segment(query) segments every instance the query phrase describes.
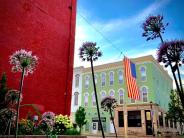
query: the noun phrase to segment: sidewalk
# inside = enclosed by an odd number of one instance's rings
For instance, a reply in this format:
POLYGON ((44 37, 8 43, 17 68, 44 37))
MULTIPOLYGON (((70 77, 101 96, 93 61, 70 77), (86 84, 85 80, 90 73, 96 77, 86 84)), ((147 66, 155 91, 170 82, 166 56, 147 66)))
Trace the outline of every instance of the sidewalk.
MULTIPOLYGON (((154 136, 156 137, 150 136, 140 136, 128 135, 127 138, 184 138, 184 136, 166 136, 168 137, 160 136, 154 136)), ((89 135, 91 136, 87 136, 87 138, 102 138, 102 136, 96 135, 89 135)), ((104 136, 107 138, 117 138, 115 136, 109 135, 104 136)), ((118 136, 118 138, 125 138, 125 136, 118 136)))

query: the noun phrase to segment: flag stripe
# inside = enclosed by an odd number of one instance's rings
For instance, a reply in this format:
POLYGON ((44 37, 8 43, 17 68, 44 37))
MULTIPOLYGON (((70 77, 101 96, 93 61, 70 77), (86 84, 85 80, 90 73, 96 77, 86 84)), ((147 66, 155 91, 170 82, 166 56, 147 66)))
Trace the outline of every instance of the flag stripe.
POLYGON ((131 65, 134 63, 130 63, 132 62, 127 58, 125 56, 124 60, 124 64, 125 78, 127 86, 128 93, 128 97, 134 99, 140 99, 139 89, 136 83, 136 78, 135 65, 131 65))

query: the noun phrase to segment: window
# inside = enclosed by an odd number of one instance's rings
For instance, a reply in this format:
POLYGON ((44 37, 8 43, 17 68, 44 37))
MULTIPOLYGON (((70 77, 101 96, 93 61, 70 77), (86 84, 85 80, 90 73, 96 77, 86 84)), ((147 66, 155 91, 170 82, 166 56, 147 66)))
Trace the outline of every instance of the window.
POLYGON ((94 78, 95 76, 95 84, 97 84, 97 75, 95 73, 94 78))
POLYGON ((109 79, 110 83, 109 81, 110 85, 112 85, 114 84, 114 73, 112 72, 111 71, 109 75, 109 79))
POLYGON ((163 126, 163 116, 162 112, 159 112, 159 125, 162 126, 163 126))
POLYGON ((167 117, 165 117, 165 126, 168 127, 169 127, 169 121, 167 117))
POLYGON ((119 104, 123 104, 124 102, 124 94, 122 90, 119 90, 119 104))
POLYGON ((119 71, 118 74, 118 78, 119 84, 122 84, 123 82, 123 75, 122 71, 119 71))
POLYGON ((114 97, 114 91, 112 89, 110 92, 110 97, 114 97))
POLYGON ((141 77, 141 81, 146 81, 146 68, 145 67, 141 67, 140 69, 141 77))
POLYGON ((94 94, 93 92, 92 97, 92 106, 96 106, 96 105, 95 92, 94 94))
POLYGON ((85 79, 85 88, 87 89, 89 86, 89 76, 86 76, 85 79))
POLYGON ((148 102, 148 91, 146 87, 142 87, 141 91, 142 93, 143 102, 148 102))
POLYGON ((84 106, 88 106, 88 93, 86 93, 84 97, 84 106))
POLYGON ((131 103, 135 103, 135 99, 131 99, 131 103))
POLYGON ((118 123, 119 127, 124 127, 124 120, 123 111, 118 111, 118 123))
POLYGON ((102 92, 101 95, 101 100, 102 100, 106 97, 106 93, 104 92, 102 92))
POLYGON ((74 105, 77 106, 78 104, 78 98, 79 94, 80 93, 76 92, 74 94, 74 105))
POLYGON ((105 73, 102 73, 101 76, 101 85, 104 86, 105 86, 106 77, 105 79, 106 76, 105 73))
POLYGON ((75 77, 75 86, 76 88, 79 87, 79 79, 80 75, 78 74, 76 74, 75 77))
POLYGON ((141 127, 141 111, 128 111, 128 127, 141 127))

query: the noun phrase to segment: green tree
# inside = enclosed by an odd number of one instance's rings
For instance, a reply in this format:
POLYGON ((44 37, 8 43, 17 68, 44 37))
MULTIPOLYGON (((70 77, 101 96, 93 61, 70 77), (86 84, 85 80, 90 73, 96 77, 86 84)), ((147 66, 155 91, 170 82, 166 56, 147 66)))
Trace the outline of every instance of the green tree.
POLYGON ((115 135, 116 133, 116 138, 117 138, 117 134, 114 122, 114 118, 112 114, 113 111, 117 104, 117 102, 115 98, 111 97, 104 97, 106 98, 102 99, 101 104, 101 108, 105 109, 104 110, 104 111, 109 112, 109 113, 111 117, 110 117, 114 127, 115 135))
POLYGON ((91 69, 93 82, 94 91, 96 103, 98 116, 100 127, 101 127, 102 137, 105 138, 104 132, 101 119, 100 114, 99 106, 98 101, 96 86, 95 81, 94 73, 93 62, 97 60, 98 60, 98 58, 102 56, 102 52, 100 50, 99 52, 99 47, 96 47, 96 43, 90 42, 86 42, 80 47, 79 52, 79 54, 80 58, 84 61, 90 61, 91 65, 91 69))
POLYGON ((172 90, 170 94, 170 98, 169 109, 167 113, 167 118, 171 120, 175 120, 173 121, 181 123, 180 124, 181 132, 182 134, 182 128, 183 130, 182 125, 183 122, 184 124, 184 110, 183 110, 181 102, 176 90, 172 90))
POLYGON ((80 130, 79 133, 80 131, 80 135, 81 133, 82 127, 87 123, 86 118, 86 113, 84 108, 80 106, 76 112, 75 115, 75 121, 78 126, 79 126, 80 130))

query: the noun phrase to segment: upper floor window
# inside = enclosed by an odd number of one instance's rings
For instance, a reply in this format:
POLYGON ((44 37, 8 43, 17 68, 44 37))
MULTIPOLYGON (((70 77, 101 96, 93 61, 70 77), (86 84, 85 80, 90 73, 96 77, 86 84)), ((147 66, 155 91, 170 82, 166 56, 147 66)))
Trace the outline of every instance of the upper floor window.
POLYGON ((135 103, 135 99, 131 99, 131 103, 135 103))
POLYGON ((123 104, 124 102, 124 95, 123 90, 119 90, 119 104, 123 104))
POLYGON ((74 105, 77 106, 78 104, 78 98, 79 94, 80 93, 76 92, 74 94, 74 105))
POLYGON ((94 75, 95 79, 95 84, 97 84, 97 74, 94 75))
POLYGON ((141 67, 140 69, 141 77, 141 81, 146 81, 146 68, 145 67, 141 67))
POLYGON ((148 102, 148 91, 146 87, 142 87, 141 91, 142 93, 143 102, 148 102))
POLYGON ((106 97, 106 93, 104 92, 102 92, 101 95, 101 100, 105 98, 106 97))
POLYGON ((81 75, 77 74, 75 76, 75 87, 79 87, 79 80, 80 76, 81 75))
POLYGON ((96 105, 95 92, 94 94, 93 92, 92 97, 92 106, 96 106, 96 105))
POLYGON ((109 79, 110 83, 109 81, 110 85, 112 85, 114 84, 114 74, 115 73, 111 72, 109 74, 109 79))
POLYGON ((89 78, 90 80, 89 76, 86 76, 85 79, 85 88, 88 88, 89 86, 89 78))
POLYGON ((84 106, 88 106, 88 93, 85 93, 84 98, 84 106))
POLYGON ((118 74, 118 78, 119 84, 122 84, 123 82, 123 75, 122 71, 119 71, 118 74))
POLYGON ((114 97, 115 94, 113 90, 111 90, 109 95, 111 96, 109 97, 114 97))
POLYGON ((101 85, 104 86, 105 86, 106 78, 106 77, 105 73, 102 73, 101 76, 101 85))

